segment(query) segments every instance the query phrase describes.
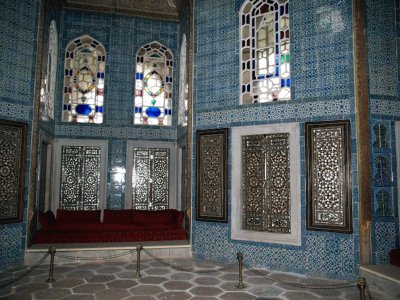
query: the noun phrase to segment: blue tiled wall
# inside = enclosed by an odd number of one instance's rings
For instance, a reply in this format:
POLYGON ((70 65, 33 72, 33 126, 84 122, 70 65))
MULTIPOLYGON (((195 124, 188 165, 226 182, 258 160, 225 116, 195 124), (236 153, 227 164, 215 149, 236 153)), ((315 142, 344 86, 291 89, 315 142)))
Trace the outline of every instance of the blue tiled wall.
MULTIPOLYGON (((196 4, 195 18, 196 38, 195 47, 194 110, 194 131, 201 129, 231 127, 247 125, 296 122, 300 124, 301 162, 301 212, 302 242, 301 246, 290 246, 275 244, 235 241, 231 240, 231 203, 230 174, 228 180, 228 224, 193 221, 193 252, 195 256, 224 261, 236 260, 236 251, 244 252, 246 264, 285 271, 336 278, 349 279, 357 276, 359 264, 357 165, 356 155, 352 33, 352 8, 350 0, 338 1, 327 0, 319 1, 290 1, 291 56, 292 100, 282 102, 245 105, 239 105, 239 26, 238 13, 244 0, 198 0, 196 4), (311 121, 337 120, 340 119, 351 119, 353 194, 353 234, 345 234, 311 231, 305 229, 305 175, 304 122, 311 121)), ((231 158, 229 153, 228 164, 228 174, 231 172, 231 158)), ((195 179, 196 165, 191 176, 195 179)), ((193 196, 197 188, 194 183, 193 196)), ((195 195, 192 204, 195 208, 195 195)), ((192 155, 195 163, 196 153, 192 155)))
POLYGON ((394 122, 400 120, 399 83, 399 74, 398 65, 396 38, 398 39, 399 32, 396 33, 396 9, 398 12, 398 1, 392 1, 380 2, 367 0, 367 32, 369 91, 371 135, 372 195, 372 264, 387 264, 389 260, 388 251, 399 246, 399 224, 397 190, 397 181, 398 175, 396 171, 396 144, 394 122), (379 20, 375 17, 377 9, 379 13, 379 20))
POLYGON ((176 103, 178 89, 177 70, 179 52, 178 42, 179 24, 176 22, 162 21, 137 17, 122 16, 71 11, 63 11, 60 40, 58 73, 59 73, 57 94, 58 98, 56 109, 56 133, 57 137, 98 138, 106 137, 124 139, 157 140, 171 141, 176 140, 176 126, 169 127, 133 125, 133 103, 135 59, 136 53, 140 47, 147 43, 157 40, 171 50, 174 56, 174 103, 176 103), (61 122, 61 115, 63 91, 63 76, 65 47, 72 39, 88 34, 104 45, 106 52, 106 74, 105 89, 104 120, 103 124, 74 124, 61 122))
MULTIPOLYGON (((72 11, 63 11, 61 18, 61 29, 59 53, 57 103, 55 111, 56 118, 55 133, 57 138, 98 139, 109 139, 109 151, 107 191, 107 208, 124 208, 125 194, 126 140, 136 140, 177 141, 177 127, 147 126, 133 125, 133 108, 134 78, 136 55, 139 48, 145 44, 156 40, 170 49, 174 56, 174 102, 176 106, 178 97, 179 26, 179 22, 164 21, 135 17, 72 11), (72 40, 87 33, 105 46, 106 54, 106 69, 104 119, 103 124, 74 124, 61 122, 61 115, 63 91, 63 76, 65 47, 72 40)), ((176 124, 176 116, 174 115, 174 124, 176 124)))
POLYGON ((35 0, 24 0, 16 2, 11 0, 2 1, 0 12, 0 37, 1 41, 0 54, 0 119, 7 119, 28 123, 28 127, 25 178, 24 205, 24 219, 22 223, 0 225, 0 270, 8 266, 19 263, 23 260, 24 254, 26 234, 26 212, 29 181, 29 164, 31 132, 31 122, 33 103, 35 61, 37 40, 36 40, 39 6, 39 1, 35 0))

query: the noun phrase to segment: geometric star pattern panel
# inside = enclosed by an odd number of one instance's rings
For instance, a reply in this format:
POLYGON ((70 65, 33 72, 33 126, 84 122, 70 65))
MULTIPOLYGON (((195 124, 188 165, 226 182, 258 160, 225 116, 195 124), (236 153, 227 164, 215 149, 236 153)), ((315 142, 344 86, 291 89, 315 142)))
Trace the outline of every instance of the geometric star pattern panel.
POLYGON ((306 123, 307 165, 307 173, 308 225, 308 229, 347 232, 351 232, 352 228, 351 219, 350 168, 350 152, 348 140, 349 132, 349 121, 339 121, 337 122, 313 123, 306 123))
POLYGON ((197 136, 197 150, 198 154, 197 165, 197 197, 196 220, 227 222, 227 202, 226 176, 227 156, 227 129, 219 129, 217 130, 212 130, 198 131, 197 136))
POLYGON ((26 124, 2 121, 0 124, 0 223, 18 222, 21 221, 22 215, 23 192, 24 178, 25 137, 26 131, 26 124))
POLYGON ((101 147, 85 146, 62 146, 61 179, 60 208, 68 210, 97 210, 99 203, 100 181, 101 151, 101 147))
POLYGON ((132 189, 133 194, 132 199, 132 208, 139 210, 164 210, 169 208, 169 176, 170 150, 166 148, 134 148, 133 153, 132 189))
POLYGON ((290 210, 290 186, 289 133, 280 133, 278 134, 256 135, 243 136, 242 141, 242 176, 243 181, 242 228, 246 230, 263 231, 282 233, 290 233, 291 229, 290 210))

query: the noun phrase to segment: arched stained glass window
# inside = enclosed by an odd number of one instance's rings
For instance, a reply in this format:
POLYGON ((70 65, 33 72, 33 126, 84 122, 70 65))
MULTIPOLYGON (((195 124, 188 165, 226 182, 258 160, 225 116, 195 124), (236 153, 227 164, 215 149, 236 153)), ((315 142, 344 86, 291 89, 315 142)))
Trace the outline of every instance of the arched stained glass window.
POLYGON ((289 100, 291 96, 290 87, 291 83, 290 72, 290 49, 289 26, 289 5, 288 0, 247 0, 243 5, 241 9, 240 29, 241 43, 240 61, 241 65, 241 102, 242 104, 283 100, 289 100))
POLYGON ((182 39, 180 53, 180 68, 179 73, 180 71, 179 77, 180 75, 179 82, 179 107, 178 124, 184 126, 188 125, 187 124, 188 102, 188 92, 187 69, 187 55, 186 57, 187 47, 186 36, 187 35, 183 34, 182 39))
POLYGON ((103 117, 104 90, 105 70, 105 49, 100 43, 88 35, 85 35, 72 41, 67 45, 65 57, 64 90, 63 112, 62 119, 67 122, 92 123, 103 123, 103 117))
POLYGON ((173 55, 169 49, 155 41, 141 47, 137 53, 136 60, 136 65, 134 111, 134 124, 155 125, 171 125, 172 119, 172 103, 173 81, 173 55))
POLYGON ((41 91, 40 110, 40 115, 43 120, 49 118, 54 119, 54 105, 55 91, 57 68, 58 40, 58 35, 55 20, 52 20, 50 24, 49 35, 46 69, 43 78, 41 91))

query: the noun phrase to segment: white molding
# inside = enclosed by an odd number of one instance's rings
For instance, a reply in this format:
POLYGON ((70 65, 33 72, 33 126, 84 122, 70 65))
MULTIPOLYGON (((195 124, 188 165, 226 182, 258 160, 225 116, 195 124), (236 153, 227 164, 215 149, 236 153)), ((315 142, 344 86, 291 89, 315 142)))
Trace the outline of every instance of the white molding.
POLYGON ((40 186, 41 177, 40 179, 41 171, 41 160, 45 158, 42 157, 42 145, 44 142, 47 146, 46 167, 46 172, 45 193, 45 203, 44 212, 52 208, 52 200, 51 194, 52 196, 53 190, 52 192, 53 185, 51 184, 53 176, 53 160, 52 162, 53 157, 52 152, 53 154, 53 143, 54 139, 49 134, 44 131, 40 131, 39 146, 40 148, 38 161, 37 182, 37 192, 36 201, 39 206, 40 186))
MULTIPOLYGON (((397 179, 397 199, 398 199, 397 203, 398 207, 397 206, 398 212, 398 216, 400 216, 400 169, 400 121, 395 121, 395 136, 396 142, 395 140, 396 152, 396 161, 397 167, 396 165, 397 179)), ((399 224, 399 228, 398 229, 400 233, 400 222, 399 224)))
POLYGON ((54 139, 53 156, 53 188, 53 192, 52 203, 51 208, 55 215, 59 205, 60 185, 61 175, 61 152, 62 146, 95 146, 101 148, 101 156, 100 177, 100 181, 99 200, 98 209, 102 211, 106 206, 106 194, 108 162, 108 141, 106 140, 75 139, 54 139))
POLYGON ((232 205, 231 238, 235 240, 240 240, 301 246, 301 200, 300 177, 300 133, 299 124, 295 123, 289 123, 287 124, 281 124, 254 126, 236 127, 232 128, 231 140, 232 158, 232 174, 231 183, 232 205), (242 149, 241 137, 246 135, 267 134, 272 134, 275 133, 289 133, 290 157, 291 220, 291 233, 280 233, 260 232, 244 230, 241 228, 242 220, 241 190, 242 182, 242 170, 241 147, 242 149))
POLYGON ((179 179, 177 178, 178 170, 178 148, 176 142, 143 141, 131 140, 127 141, 126 162, 126 172, 125 199, 125 209, 132 209, 132 183, 133 153, 133 149, 136 147, 161 148, 166 148, 170 149, 170 158, 169 191, 169 208, 178 209, 180 208, 178 196, 178 183, 179 179))

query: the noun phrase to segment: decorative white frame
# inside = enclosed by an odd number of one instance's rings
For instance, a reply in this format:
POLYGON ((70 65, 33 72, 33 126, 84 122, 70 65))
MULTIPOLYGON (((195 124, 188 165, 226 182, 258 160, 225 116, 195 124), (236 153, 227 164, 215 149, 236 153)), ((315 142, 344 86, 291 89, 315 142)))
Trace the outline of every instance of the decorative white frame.
POLYGON ((53 188, 53 195, 51 208, 55 215, 59 205, 60 185, 61 175, 61 154, 62 146, 93 146, 101 148, 100 184, 99 196, 99 200, 98 209, 102 211, 106 208, 106 191, 107 181, 108 159, 108 141, 106 140, 73 139, 55 139, 53 145, 53 188))
MULTIPOLYGON (((54 172, 53 163, 53 149, 54 147, 53 142, 53 138, 49 134, 42 130, 39 134, 39 144, 40 150, 38 153, 38 169, 37 173, 39 177, 41 173, 40 167, 42 159, 46 159, 46 171, 45 196, 45 211, 52 209, 53 204, 52 199, 54 199, 53 194, 53 185, 51 184, 54 172), (45 158, 41 156, 41 148, 43 143, 47 144, 48 149, 47 150, 47 155, 45 158)), ((37 182, 36 201, 38 204, 39 200, 40 187, 39 185, 41 178, 37 177, 37 182)))
POLYGON ((187 76, 187 44, 186 35, 183 33, 181 42, 180 55, 179 60, 180 58, 179 71, 179 91, 178 112, 178 125, 187 126, 187 91, 188 87, 187 76))
POLYGON ((295 123, 288 123, 286 124, 281 124, 254 126, 234 127, 231 132, 232 166, 231 191, 232 199, 231 238, 234 240, 240 240, 301 246, 301 206, 300 171, 300 133, 299 124, 295 123), (291 211, 291 233, 279 233, 263 232, 244 230, 241 228, 242 222, 242 193, 241 189, 242 183, 242 161, 241 157, 242 149, 242 136, 264 134, 274 134, 276 133, 289 133, 290 155, 290 167, 291 211))
POLYGON ((181 200, 180 193, 178 193, 180 182, 178 176, 178 166, 179 162, 178 155, 178 148, 175 142, 144 141, 143 141, 127 140, 126 163, 126 172, 125 199, 125 209, 132 209, 132 184, 133 154, 133 149, 137 147, 158 148, 168 148, 170 151, 170 163, 169 186, 169 208, 174 209, 181 210, 181 200))
POLYGON ((40 109, 40 114, 42 119, 48 119, 46 118, 54 119, 55 95, 56 83, 57 71, 58 43, 58 33, 56 23, 53 19, 50 24, 48 41, 47 50, 47 55, 46 70, 43 79, 41 94, 40 109))

